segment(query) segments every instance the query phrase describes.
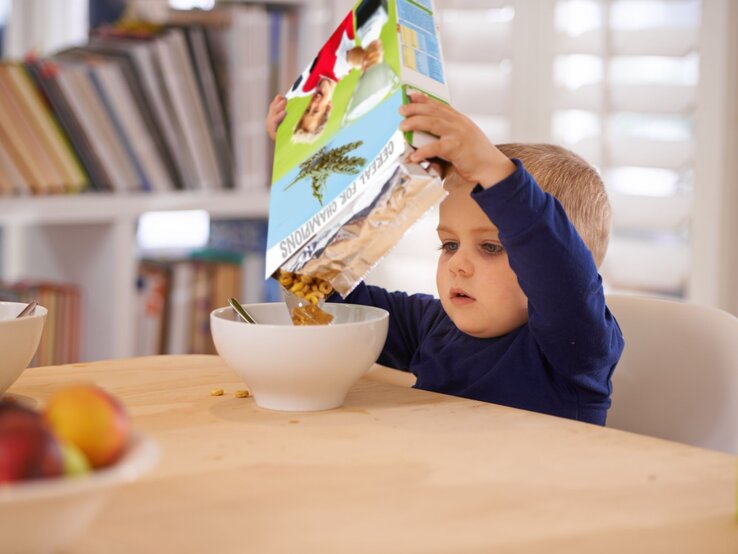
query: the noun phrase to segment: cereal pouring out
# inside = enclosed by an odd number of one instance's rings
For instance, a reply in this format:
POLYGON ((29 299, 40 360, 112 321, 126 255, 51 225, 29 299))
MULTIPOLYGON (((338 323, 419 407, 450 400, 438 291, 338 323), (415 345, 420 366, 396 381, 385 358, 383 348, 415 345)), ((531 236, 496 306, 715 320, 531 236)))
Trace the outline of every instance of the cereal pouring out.
POLYGON ((326 281, 306 275, 301 275, 285 271, 280 269, 276 274, 276 278, 284 290, 285 299, 294 325, 327 325, 333 321, 333 316, 320 307, 332 293, 334 288, 326 281))

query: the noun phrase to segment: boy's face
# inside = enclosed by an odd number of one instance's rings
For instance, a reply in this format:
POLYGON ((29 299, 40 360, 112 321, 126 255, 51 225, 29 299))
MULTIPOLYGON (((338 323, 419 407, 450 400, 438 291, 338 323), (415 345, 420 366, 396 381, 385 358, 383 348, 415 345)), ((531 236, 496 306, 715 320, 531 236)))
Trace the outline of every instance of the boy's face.
POLYGON ((527 320, 527 300, 509 263, 507 255, 500 243, 498 230, 470 196, 473 185, 464 182, 456 176, 447 180, 445 185, 449 193, 440 207, 438 234, 442 246, 437 269, 437 286, 440 299, 445 311, 459 329, 467 334, 480 338, 488 338, 503 335, 524 324, 527 320))
POLYGON ((314 92, 310 98, 308 105, 301 119, 300 127, 307 132, 314 132, 320 124, 327 110, 332 107, 332 97, 335 86, 334 82, 328 79, 322 79, 318 84, 314 92))

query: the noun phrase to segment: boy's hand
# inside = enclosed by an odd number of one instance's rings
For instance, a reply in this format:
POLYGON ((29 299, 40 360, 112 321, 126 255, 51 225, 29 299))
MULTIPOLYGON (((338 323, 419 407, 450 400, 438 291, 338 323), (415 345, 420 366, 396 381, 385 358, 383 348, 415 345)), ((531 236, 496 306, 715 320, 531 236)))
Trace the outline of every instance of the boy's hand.
POLYGON ((401 131, 425 131, 439 138, 421 147, 410 156, 411 161, 417 162, 436 157, 451 162, 462 178, 488 188, 513 173, 517 168, 508 157, 502 154, 479 128, 468 118, 448 105, 431 98, 422 93, 415 91, 410 94, 411 103, 400 107, 400 114, 406 116, 400 127, 401 131))
POLYGON ((286 97, 277 94, 269 106, 265 122, 267 131, 272 140, 276 140, 276 132, 279 125, 285 117, 287 101, 286 97))

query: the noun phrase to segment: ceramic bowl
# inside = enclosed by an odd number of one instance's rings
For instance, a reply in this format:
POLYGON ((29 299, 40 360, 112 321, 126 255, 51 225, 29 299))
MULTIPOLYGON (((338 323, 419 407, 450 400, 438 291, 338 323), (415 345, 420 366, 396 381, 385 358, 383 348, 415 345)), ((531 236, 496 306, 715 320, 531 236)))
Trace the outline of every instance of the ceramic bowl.
POLYGON ((154 440, 139 434, 134 434, 130 446, 122 458, 113 466, 75 477, 57 477, 0 485, 0 552, 54 552, 64 548, 83 536, 116 488, 136 480, 154 466, 159 456, 159 448, 154 440))
POLYGON ((323 308, 335 316, 331 325, 297 326, 292 324, 286 305, 281 302, 244 305, 258 323, 252 325, 238 320, 230 307, 215 309, 210 316, 212 337, 218 353, 224 360, 243 380, 253 395, 256 403, 263 408, 285 411, 310 411, 331 409, 342 405, 349 389, 376 361, 384 345, 388 328, 388 312, 379 308, 355 305, 328 304, 323 308))
POLYGON ((37 306, 33 315, 17 319, 15 318, 28 304, 19 302, 0 302, 0 395, 6 391, 17 379, 27 367, 34 355, 39 344, 48 310, 41 306, 37 306))

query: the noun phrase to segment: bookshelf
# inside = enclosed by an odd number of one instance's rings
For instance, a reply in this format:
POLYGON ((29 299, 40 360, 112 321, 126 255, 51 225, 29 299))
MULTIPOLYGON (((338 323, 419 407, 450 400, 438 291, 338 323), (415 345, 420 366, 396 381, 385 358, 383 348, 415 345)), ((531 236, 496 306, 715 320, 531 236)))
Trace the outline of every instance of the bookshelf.
POLYGON ((81 325, 81 360, 90 360, 130 357, 134 355, 135 307, 135 284, 138 260, 138 250, 135 236, 138 217, 146 211, 201 209, 207 210, 212 218, 244 218, 265 217, 268 212, 268 194, 222 192, 116 195, 87 195, 56 197, 2 199, 0 203, 0 274, 4 280, 43 279, 75 283, 83 292, 81 325))
MULTIPOLYGON (((80 361, 120 358, 135 356, 135 336, 137 323, 135 286, 139 257, 136 232, 139 217, 145 212, 201 209, 207 211, 212 219, 266 218, 268 213, 268 175, 251 176, 252 185, 237 183, 234 189, 208 188, 189 190, 138 192, 133 187, 119 192, 96 192, 77 194, 0 196, 0 280, 10 282, 28 279, 75 283, 82 291, 80 361), (263 182, 263 186, 253 186, 253 181, 263 182)), ((333 22, 331 18, 334 0, 286 0, 277 3, 297 8, 298 14, 298 68, 307 64, 333 22)), ((263 121, 252 120, 253 133, 263 132, 263 121)), ((255 1, 230 4, 260 4, 255 1)))

